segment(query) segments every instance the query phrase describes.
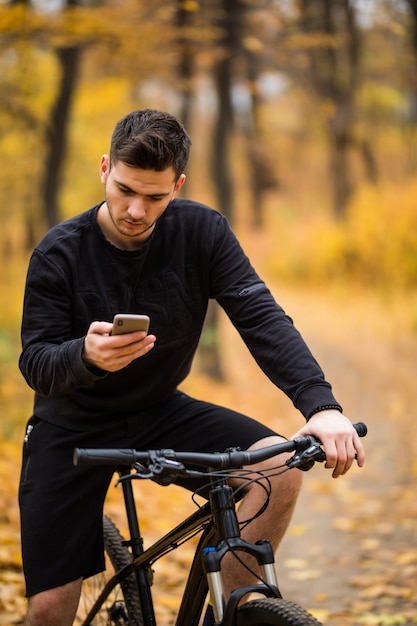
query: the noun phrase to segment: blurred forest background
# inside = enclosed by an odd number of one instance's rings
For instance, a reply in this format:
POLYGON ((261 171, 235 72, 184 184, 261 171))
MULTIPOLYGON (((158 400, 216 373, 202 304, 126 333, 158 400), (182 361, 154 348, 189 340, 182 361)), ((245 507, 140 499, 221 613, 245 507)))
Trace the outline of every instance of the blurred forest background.
MULTIPOLYGON (((14 488, 18 471, 18 441, 31 408, 32 396, 18 373, 20 319, 26 267, 32 249, 49 227, 98 203, 103 195, 98 174, 99 156, 108 151, 110 134, 117 119, 134 108, 160 108, 176 114, 188 129, 194 142, 183 195, 214 206, 228 217, 258 269, 276 291, 278 302, 294 305, 302 327, 312 334, 313 347, 329 359, 317 338, 327 334, 333 350, 375 351, 357 331, 381 332, 381 341, 400 340, 403 352, 396 347, 376 355, 391 358, 385 380, 404 389, 406 400, 390 413, 396 420, 402 419, 409 447, 403 474, 408 478, 417 474, 414 460, 417 447, 411 437, 415 420, 412 356, 400 363, 406 349, 417 343, 417 0, 144 0, 0 0, 0 289, 0 427, 3 480, 14 488), (334 330, 350 317, 357 323, 352 333, 334 330)), ((228 334, 218 309, 211 308, 191 384, 197 392, 253 408, 257 384, 247 385, 245 365, 239 378, 233 370, 233 355, 220 348, 228 334)), ((2 540, 14 549, 0 556, 20 576, 16 529, 7 529, 2 540)), ((278 401, 269 389, 261 400, 266 415, 278 401)), ((12 499, 3 494, 2 506, 11 506, 12 499)), ((370 371, 360 371, 365 385, 370 371)), ((291 408, 285 404, 281 412, 290 414, 291 408)))
MULTIPOLYGON (((133 108, 163 108, 179 116, 193 137, 193 150, 184 194, 212 205, 227 216, 243 241, 257 242, 257 261, 270 279, 291 284, 359 286, 383 294, 387 302, 399 302, 406 293, 408 323, 417 327, 417 305, 414 287, 417 279, 417 149, 417 0, 165 0, 116 2, 95 0, 1 0, 0 7, 0 209, 1 228, 0 395, 3 436, 12 437, 21 418, 22 381, 15 377, 24 272, 31 249, 50 226, 95 204, 103 195, 97 173, 99 157, 108 150, 109 136, 116 120, 133 108)), ((216 346, 218 312, 212 308, 201 351, 204 370, 218 378, 225 376, 216 346)))

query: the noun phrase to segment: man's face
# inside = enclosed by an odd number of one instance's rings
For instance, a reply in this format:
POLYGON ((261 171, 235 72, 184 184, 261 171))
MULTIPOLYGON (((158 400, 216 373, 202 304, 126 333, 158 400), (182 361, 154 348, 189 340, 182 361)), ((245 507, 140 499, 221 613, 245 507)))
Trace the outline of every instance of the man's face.
POLYGON ((105 187, 105 198, 108 215, 103 214, 100 222, 107 237, 117 246, 126 249, 133 249, 143 244, 152 232, 157 221, 181 187, 185 180, 185 174, 176 180, 175 172, 172 166, 162 171, 144 170, 128 166, 119 161, 110 168, 109 156, 105 155, 101 158, 100 169, 100 178, 105 187))

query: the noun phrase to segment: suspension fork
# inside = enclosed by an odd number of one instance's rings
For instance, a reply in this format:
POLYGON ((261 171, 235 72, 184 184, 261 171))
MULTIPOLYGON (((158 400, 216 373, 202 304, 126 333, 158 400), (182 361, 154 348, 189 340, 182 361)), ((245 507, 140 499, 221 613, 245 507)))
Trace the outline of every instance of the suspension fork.
POLYGON ((227 483, 225 479, 219 483, 213 484, 210 493, 210 500, 218 541, 217 545, 204 548, 202 555, 203 568, 207 578, 214 615, 216 623, 220 623, 225 626, 231 623, 239 601, 246 595, 254 591, 268 596, 281 597, 278 587, 274 564, 274 556, 272 548, 268 540, 261 540, 252 545, 241 537, 232 488, 227 483), (226 605, 224 590, 221 574, 221 561, 226 553, 235 550, 245 552, 252 555, 256 560, 261 570, 261 574, 264 584, 247 586, 233 591, 226 605))

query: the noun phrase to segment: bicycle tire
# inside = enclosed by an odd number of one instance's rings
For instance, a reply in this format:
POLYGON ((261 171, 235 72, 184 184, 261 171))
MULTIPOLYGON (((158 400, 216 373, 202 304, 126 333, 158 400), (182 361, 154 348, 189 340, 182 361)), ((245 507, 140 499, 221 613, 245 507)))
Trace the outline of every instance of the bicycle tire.
MULTIPOLYGON (((106 571, 91 577, 84 581, 79 606, 74 624, 84 624, 88 613, 108 580, 117 571, 132 561, 132 555, 123 543, 123 538, 115 524, 108 516, 103 516, 104 543, 106 562, 106 571)), ((143 626, 143 620, 138 591, 134 574, 132 573, 119 584, 115 588, 103 604, 99 612, 91 622, 91 626, 143 626)))
POLYGON ((301 607, 294 603, 283 599, 273 598, 265 598, 250 601, 239 607, 237 611, 237 626, 321 626, 320 622, 301 607))

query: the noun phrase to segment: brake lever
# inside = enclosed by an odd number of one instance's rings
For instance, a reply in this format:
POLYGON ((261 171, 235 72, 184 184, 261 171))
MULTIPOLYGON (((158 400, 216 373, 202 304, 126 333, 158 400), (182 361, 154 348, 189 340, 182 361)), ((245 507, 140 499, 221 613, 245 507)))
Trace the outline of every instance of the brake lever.
POLYGON ((187 471, 184 465, 180 462, 167 458, 156 451, 149 451, 150 457, 150 461, 146 466, 138 462, 133 464, 135 472, 120 476, 116 482, 116 486, 120 483, 130 480, 139 479, 150 479, 159 484, 166 486, 175 482, 177 478, 187 476, 187 471))
POLYGON ((287 459, 286 464, 289 469, 297 468, 303 471, 307 471, 311 469, 316 462, 322 462, 326 461, 326 455, 319 441, 312 437, 309 437, 310 441, 310 445, 303 450, 294 454, 291 458, 287 459))
POLYGON ((120 475, 115 484, 116 488, 120 483, 126 482, 130 480, 141 479, 153 479, 153 474, 149 467, 147 467, 139 463, 134 463, 133 467, 135 471, 120 475))
POLYGON ((148 466, 152 474, 152 479, 159 484, 163 486, 166 486, 175 482, 178 477, 186 476, 187 472, 185 467, 181 462, 158 455, 155 451, 151 451, 151 461, 148 466))

